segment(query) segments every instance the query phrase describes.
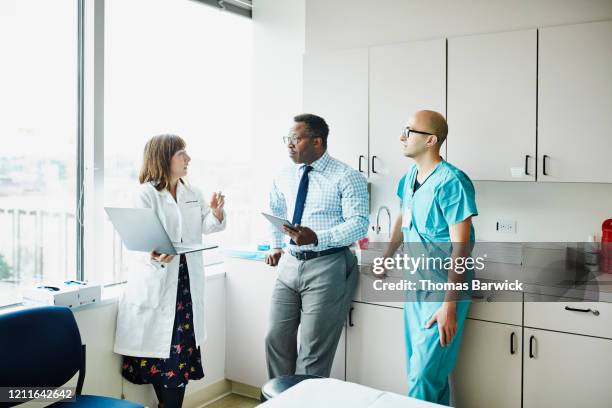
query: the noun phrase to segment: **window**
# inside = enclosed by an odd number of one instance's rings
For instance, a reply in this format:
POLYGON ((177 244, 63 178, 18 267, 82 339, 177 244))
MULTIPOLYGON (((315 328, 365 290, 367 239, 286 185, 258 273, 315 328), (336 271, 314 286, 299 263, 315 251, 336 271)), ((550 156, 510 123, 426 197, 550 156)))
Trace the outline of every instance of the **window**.
MULTIPOLYGON (((227 195, 228 228, 223 233, 209 236, 207 241, 229 246, 244 241, 250 218, 249 209, 252 186, 248 185, 246 176, 252 163, 252 20, 220 10, 194 1, 107 0, 105 16, 105 89, 104 120, 104 206, 132 206, 133 195, 139 185, 137 179, 145 143, 152 136, 164 133, 178 134, 186 140, 187 150, 191 157, 189 182, 199 187, 207 198, 216 190, 221 190, 227 195)), ((96 280, 106 283, 118 282, 126 279, 125 253, 118 236, 104 214, 104 241, 105 264, 96 280)), ((218 257, 206 252, 205 263, 218 261, 218 257)))
POLYGON ((1 0, 0 6, 0 53, 2 60, 0 67, 0 137, 1 141, 0 158, 0 305, 14 303, 20 299, 14 287, 44 280, 76 278, 76 211, 77 74, 77 1, 70 0, 1 0))
MULTIPOLYGON (((77 278, 77 250, 82 244, 76 232, 81 226, 95 238, 93 247, 103 255, 104 264, 83 271, 83 278, 105 284, 125 281, 125 254, 121 242, 99 206, 82 198, 91 186, 97 193, 103 186, 104 206, 131 206, 144 144, 151 136, 162 133, 177 133, 186 140, 192 160, 189 180, 208 196, 214 191, 223 190, 228 198, 226 210, 231 221, 226 232, 208 239, 223 246, 245 241, 250 219, 248 210, 253 187, 244 176, 252 164, 252 22, 249 18, 223 11, 198 1, 182 0, 105 0, 104 20, 95 16, 96 25, 103 21, 105 46, 102 51, 104 58, 104 98, 95 96, 86 75, 83 100, 78 97, 78 50, 80 45, 91 56, 94 46, 90 37, 84 36, 84 43, 79 43, 79 0, 1 0, 0 5, 0 38, 9 40, 0 42, 0 90, 0 134, 2 145, 0 152, 0 306, 20 301, 18 286, 77 278), (104 103, 104 134, 85 135, 85 142, 104 150, 104 186, 92 182, 91 171, 101 165, 78 161, 78 113, 85 112, 91 122, 93 114, 88 105, 92 100, 104 103), (77 210, 84 202, 87 220, 96 219, 93 224, 80 223, 77 210), (77 186, 79 167, 85 164, 86 186, 77 186), (103 231, 95 230, 98 220, 103 226, 103 231)), ((88 7, 83 25, 89 24, 91 15, 102 16, 100 8, 88 7)), ((207 262, 215 263, 214 257, 207 255, 207 262)))

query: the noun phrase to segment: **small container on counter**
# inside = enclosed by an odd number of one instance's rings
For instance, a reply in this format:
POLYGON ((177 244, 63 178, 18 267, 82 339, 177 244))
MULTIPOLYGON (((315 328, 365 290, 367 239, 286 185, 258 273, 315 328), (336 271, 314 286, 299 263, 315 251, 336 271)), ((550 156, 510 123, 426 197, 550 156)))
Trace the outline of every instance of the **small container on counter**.
POLYGON ((584 244, 584 269, 589 272, 595 272, 599 271, 599 259, 600 251, 599 244, 596 240, 596 235, 590 235, 587 240, 584 244))
POLYGON ((601 250, 600 271, 607 273, 612 273, 612 219, 606 219, 602 224, 601 250))

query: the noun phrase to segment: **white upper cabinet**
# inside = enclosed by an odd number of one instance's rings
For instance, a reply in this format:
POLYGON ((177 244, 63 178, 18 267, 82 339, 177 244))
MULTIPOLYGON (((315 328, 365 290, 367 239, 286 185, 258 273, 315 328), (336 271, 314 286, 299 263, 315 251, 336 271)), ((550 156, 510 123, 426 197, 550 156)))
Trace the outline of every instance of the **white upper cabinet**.
POLYGON ((447 144, 448 161, 462 169, 473 180, 524 181, 534 181, 536 173, 536 106, 537 60, 537 30, 529 30, 449 38, 448 43, 448 107, 447 118, 449 125, 447 144))
POLYGON ((469 36, 309 54, 304 55, 303 111, 323 116, 330 126, 329 153, 362 172, 372 181, 372 215, 382 204, 390 207, 394 219, 398 211, 395 196, 398 181, 411 165, 411 160, 404 157, 400 148, 399 135, 411 115, 419 109, 431 109, 446 114, 449 125, 449 134, 442 154, 474 180, 568 182, 612 182, 612 59, 612 21, 600 22, 469 36))
MULTIPOLYGON (((403 155, 399 138, 411 115, 418 110, 429 109, 445 114, 445 39, 374 47, 370 49, 370 134, 369 141, 370 163, 370 180, 372 184, 372 210, 373 214, 382 204, 390 207, 393 219, 400 213, 396 191, 399 179, 407 172, 413 161, 403 155)), ((385 230, 384 239, 389 239, 385 230)))
POLYGON ((544 28, 539 31, 538 134, 538 154, 541 161, 538 172, 538 180, 550 182, 612 182, 612 84, 612 21, 544 28))
POLYGON ((328 142, 328 150, 331 155, 356 169, 360 169, 367 176, 368 156, 368 48, 330 52, 319 54, 305 54, 304 58, 303 105, 304 112, 318 115, 324 118, 329 125, 330 131, 328 142))

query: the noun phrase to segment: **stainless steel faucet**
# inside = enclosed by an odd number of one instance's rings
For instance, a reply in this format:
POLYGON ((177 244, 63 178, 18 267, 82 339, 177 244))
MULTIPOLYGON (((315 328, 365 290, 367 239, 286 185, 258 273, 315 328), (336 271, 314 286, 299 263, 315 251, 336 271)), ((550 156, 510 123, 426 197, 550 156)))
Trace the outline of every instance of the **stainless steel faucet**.
POLYGON ((391 236, 391 216, 389 208, 386 206, 380 206, 378 210, 376 220, 376 225, 371 228, 377 233, 375 234, 379 234, 381 229, 380 222, 380 215, 383 210, 386 212, 388 219, 388 233, 389 239, 391 236))

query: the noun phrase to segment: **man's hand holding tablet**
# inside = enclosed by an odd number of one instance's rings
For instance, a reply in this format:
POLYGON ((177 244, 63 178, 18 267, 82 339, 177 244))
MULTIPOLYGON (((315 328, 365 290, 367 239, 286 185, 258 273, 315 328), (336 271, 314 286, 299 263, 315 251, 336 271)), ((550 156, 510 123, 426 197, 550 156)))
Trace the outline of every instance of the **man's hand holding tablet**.
POLYGON ((284 227, 283 229, 284 226, 290 229, 295 229, 292 224, 288 220, 281 218, 268 214, 262 212, 262 215, 271 223, 278 229, 282 232, 285 232, 284 227))
MULTIPOLYGON (((292 225, 289 221, 266 213, 262 213, 263 216, 284 234, 289 235, 297 246, 312 244, 318 245, 318 239, 315 232, 308 228, 297 225, 292 225)), ((266 263, 272 266, 276 266, 281 258, 283 251, 279 248, 272 248, 266 256, 266 263)))
POLYGON ((309 228, 298 225, 293 225, 287 220, 264 213, 261 214, 282 232, 291 237, 297 246, 313 244, 318 245, 318 238, 315 232, 309 228))

